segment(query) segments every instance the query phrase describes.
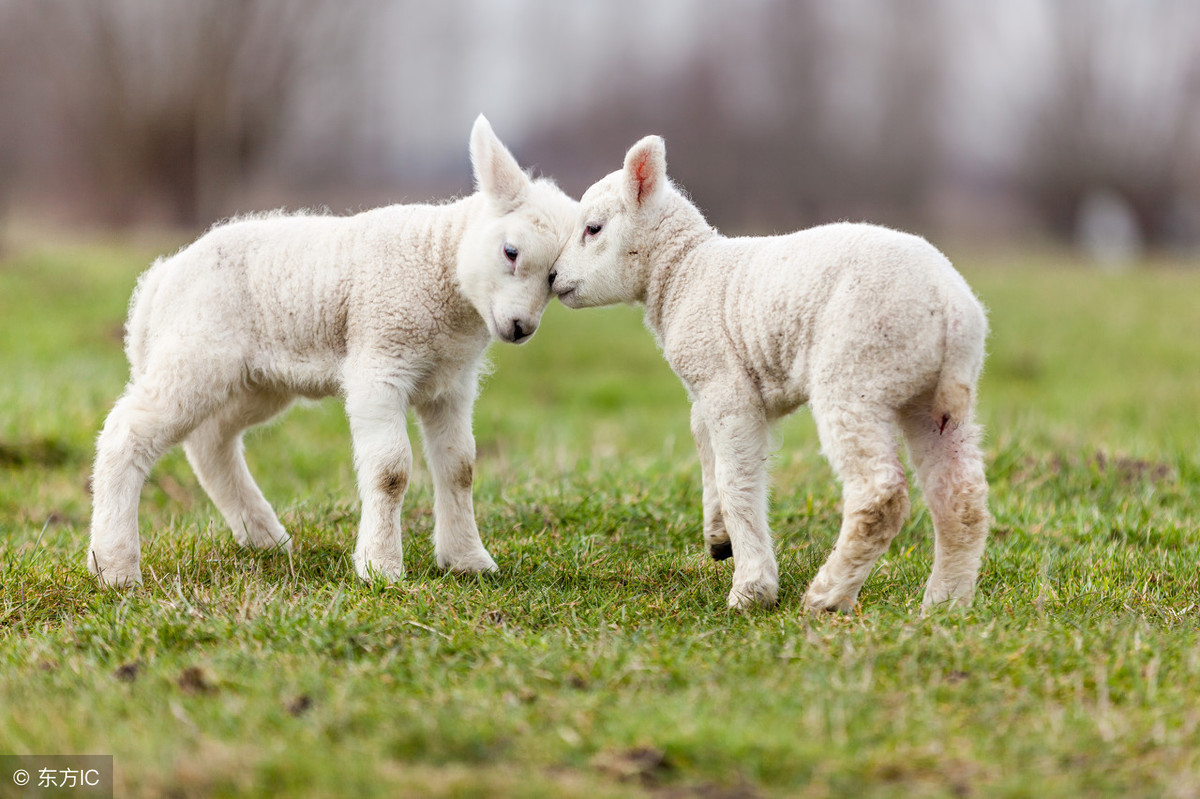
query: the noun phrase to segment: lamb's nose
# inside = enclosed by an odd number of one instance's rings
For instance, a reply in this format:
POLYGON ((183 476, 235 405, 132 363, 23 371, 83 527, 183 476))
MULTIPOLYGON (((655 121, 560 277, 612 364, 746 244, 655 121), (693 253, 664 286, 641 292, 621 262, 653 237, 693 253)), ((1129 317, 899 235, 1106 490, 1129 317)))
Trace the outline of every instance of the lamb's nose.
POLYGON ((553 286, 557 275, 557 271, 551 271, 548 277, 549 285, 553 291, 553 286))
POLYGON ((530 333, 526 332, 519 320, 514 320, 513 325, 513 336, 515 342, 526 337, 530 333))

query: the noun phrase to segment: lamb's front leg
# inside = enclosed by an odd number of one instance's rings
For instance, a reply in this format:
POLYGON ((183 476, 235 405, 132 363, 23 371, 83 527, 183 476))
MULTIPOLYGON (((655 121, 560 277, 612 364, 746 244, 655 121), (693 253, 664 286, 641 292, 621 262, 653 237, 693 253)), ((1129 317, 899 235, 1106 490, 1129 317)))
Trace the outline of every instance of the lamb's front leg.
POLYGON ((706 546, 711 557, 715 560, 724 560, 732 557, 733 552, 729 536, 726 530, 716 483, 715 468, 715 459, 710 432, 703 413, 699 411, 697 405, 692 405, 691 430, 700 455, 702 475, 703 499, 703 534, 706 546))
POLYGON ((475 385, 472 378, 470 389, 417 407, 425 448, 426 460, 433 475, 435 498, 435 557, 439 567, 461 573, 495 572, 498 567, 482 543, 474 516, 472 494, 475 457, 475 444, 471 427, 471 417, 475 385))
POLYGON ((731 608, 742 609, 757 605, 770 606, 776 602, 778 594, 778 570, 768 527, 766 462, 768 445, 768 426, 764 415, 751 409, 699 401, 694 410, 702 415, 710 433, 714 458, 714 481, 724 524, 730 541, 734 563, 733 585, 727 602, 731 608))
POLYGON ((402 579, 404 572, 400 514, 412 469, 412 453, 408 438, 406 419, 407 398, 392 382, 372 381, 347 386, 346 408, 353 440, 354 455, 362 512, 353 562, 359 578, 369 581, 376 575, 388 579, 402 579))

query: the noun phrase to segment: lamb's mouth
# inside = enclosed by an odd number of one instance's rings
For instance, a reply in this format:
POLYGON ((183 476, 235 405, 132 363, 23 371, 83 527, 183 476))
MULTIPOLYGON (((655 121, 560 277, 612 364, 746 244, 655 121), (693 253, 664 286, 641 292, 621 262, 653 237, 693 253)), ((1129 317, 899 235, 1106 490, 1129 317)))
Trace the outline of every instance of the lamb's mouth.
POLYGON ((571 302, 576 296, 577 286, 572 286, 557 294, 560 301, 565 305, 572 307, 571 302))

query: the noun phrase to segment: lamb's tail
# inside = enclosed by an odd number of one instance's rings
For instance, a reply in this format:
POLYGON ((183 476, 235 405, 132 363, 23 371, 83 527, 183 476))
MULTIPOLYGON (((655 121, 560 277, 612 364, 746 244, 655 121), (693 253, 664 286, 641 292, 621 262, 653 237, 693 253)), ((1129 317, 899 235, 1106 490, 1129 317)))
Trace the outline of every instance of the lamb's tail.
POLYGON ((987 325, 987 319, 982 307, 972 295, 957 290, 949 293, 946 299, 946 330, 942 369, 934 395, 932 409, 935 422, 943 432, 949 424, 957 425, 971 422, 976 386, 983 365, 987 325))
POLYGON ((141 375, 145 365, 147 341, 149 334, 150 316, 164 263, 167 259, 159 257, 149 269, 140 276, 130 300, 129 309, 124 331, 124 346, 126 355, 131 367, 131 375, 136 378, 141 375))

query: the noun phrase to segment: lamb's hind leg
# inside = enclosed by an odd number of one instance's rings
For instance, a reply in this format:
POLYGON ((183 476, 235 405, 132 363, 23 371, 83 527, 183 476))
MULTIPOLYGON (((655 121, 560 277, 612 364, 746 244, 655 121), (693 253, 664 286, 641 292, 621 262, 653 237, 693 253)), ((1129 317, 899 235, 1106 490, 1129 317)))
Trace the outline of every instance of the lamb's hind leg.
POLYGON ((151 468, 163 453, 189 432, 195 419, 203 417, 204 403, 177 400, 168 390, 144 378, 131 384, 107 417, 97 442, 97 452, 92 475, 93 507, 87 567, 106 585, 128 588, 141 582, 138 508, 141 490, 151 468))
POLYGON ((185 452, 202 486, 225 518, 238 544, 259 549, 272 548, 291 549, 290 538, 250 474, 243 455, 242 434, 246 428, 265 421, 278 413, 288 405, 289 399, 278 394, 256 393, 244 395, 230 401, 222 409, 196 428, 184 443, 185 452))
POLYGON ((823 450, 843 484, 843 517, 841 529, 835 548, 812 582, 806 594, 806 605, 812 609, 848 612, 853 608, 860 590, 876 561, 898 532, 909 510, 908 489, 895 438, 895 413, 888 408, 866 405, 852 407, 814 402, 812 408, 823 450))
POLYGON ((375 376, 359 367, 354 367, 362 376, 347 385, 346 409, 352 434, 355 465, 362 508, 360 525, 353 560, 356 572, 361 579, 370 581, 374 575, 389 580, 403 579, 404 571, 400 513, 412 470, 412 454, 407 432, 406 411, 409 397, 400 387, 402 379, 386 374, 375 376))
POLYGON ((922 603, 924 608, 945 602, 967 605, 972 600, 990 522, 987 506, 988 489, 979 444, 979 428, 971 422, 942 424, 923 406, 903 416, 902 423, 909 449, 934 526, 935 542, 934 564, 922 603))
POLYGON ((713 560, 721 561, 732 557, 733 551, 725 524, 716 482, 715 459, 711 437, 707 422, 697 406, 693 404, 691 418, 691 428, 701 461, 703 500, 703 536, 708 551, 713 560))

